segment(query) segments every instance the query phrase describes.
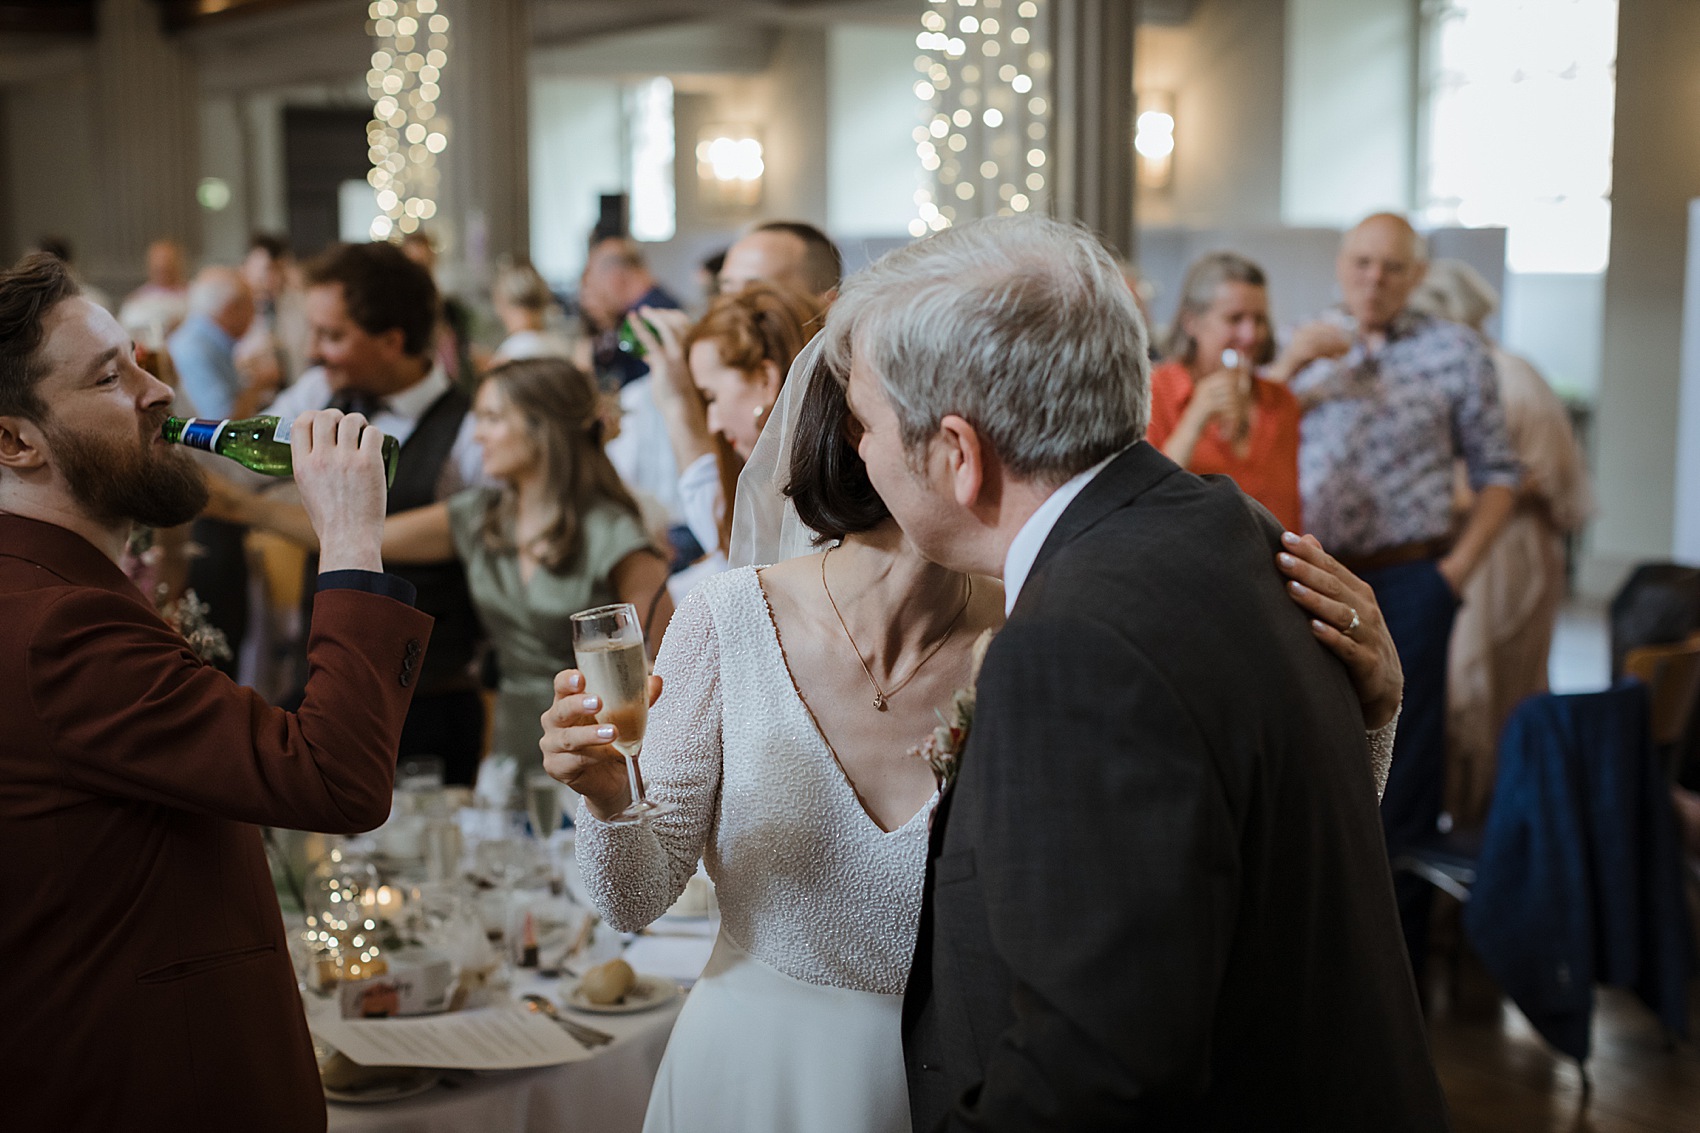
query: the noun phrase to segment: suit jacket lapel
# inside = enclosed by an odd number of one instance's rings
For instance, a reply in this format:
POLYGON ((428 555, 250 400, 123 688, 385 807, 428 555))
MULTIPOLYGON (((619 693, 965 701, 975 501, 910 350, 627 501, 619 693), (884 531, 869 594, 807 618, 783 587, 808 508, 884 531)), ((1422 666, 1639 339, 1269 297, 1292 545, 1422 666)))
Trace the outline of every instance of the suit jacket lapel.
POLYGON ((1081 492, 1064 511, 1041 548, 1028 575, 1029 580, 1064 546, 1171 474, 1180 471, 1180 467, 1146 441, 1141 440, 1111 461, 1081 492))

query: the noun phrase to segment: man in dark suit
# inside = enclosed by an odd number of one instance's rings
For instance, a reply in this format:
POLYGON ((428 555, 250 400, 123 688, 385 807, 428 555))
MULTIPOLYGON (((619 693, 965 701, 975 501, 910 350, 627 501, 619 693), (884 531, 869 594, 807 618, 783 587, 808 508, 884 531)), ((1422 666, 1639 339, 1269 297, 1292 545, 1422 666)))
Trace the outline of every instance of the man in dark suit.
POLYGON ((902 528, 926 556, 953 569, 1003 577, 1010 614, 984 662, 972 734, 934 819, 920 938, 905 1005, 905 1044, 915 1130, 1438 1130, 1447 1126, 1393 902, 1363 733, 1392 719, 1395 703, 1361 706, 1344 669, 1314 643, 1316 635, 1363 632, 1342 604, 1333 630, 1306 625, 1269 563, 1281 546, 1279 527, 1226 480, 1191 476, 1141 440, 1148 410, 1145 333, 1113 261, 1088 233, 1036 217, 969 224, 900 251, 849 281, 829 318, 827 351, 845 373, 869 476, 902 528))
POLYGON ((233 1129, 297 1133, 326 1127, 325 1105, 257 823, 339 833, 372 829, 388 816, 397 743, 432 620, 412 608, 412 587, 382 570, 379 554, 385 493, 379 433, 336 411, 303 414, 293 425, 295 476, 324 548, 309 650, 313 672, 299 713, 281 712, 199 660, 118 568, 133 523, 171 527, 195 516, 207 490, 189 455, 159 439, 173 391, 136 365, 132 343, 111 316, 83 298, 58 262, 36 255, 0 275, 0 731, 0 1065, 5 1127, 22 1130, 233 1129))
MULTIPOLYGON (((401 444, 396 475, 386 503, 391 514, 429 505, 484 482, 481 453, 473 434, 470 394, 454 383, 432 353, 440 299, 429 272, 389 243, 335 245, 306 265, 306 307, 316 363, 265 410, 290 419, 301 412, 331 407, 361 413, 401 444)), ((419 675, 418 687, 400 743, 399 756, 441 756, 448 784, 473 784, 485 740, 485 709, 474 671, 484 635, 471 599, 463 569, 458 561, 398 566, 393 571, 416 588, 419 608, 435 619, 434 646, 419 675)), ((303 607, 309 612, 314 598, 309 587, 303 607)))

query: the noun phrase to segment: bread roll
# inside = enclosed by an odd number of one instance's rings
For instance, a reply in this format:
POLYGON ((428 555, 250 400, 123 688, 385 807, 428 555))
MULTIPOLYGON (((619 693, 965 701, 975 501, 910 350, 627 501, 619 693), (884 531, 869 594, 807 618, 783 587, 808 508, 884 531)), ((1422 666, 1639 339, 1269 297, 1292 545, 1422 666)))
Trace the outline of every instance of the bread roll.
POLYGON ((635 982, 635 971, 622 959, 616 958, 586 971, 580 981, 579 987, 581 995, 590 1003, 604 1006, 618 1003, 630 992, 635 982))

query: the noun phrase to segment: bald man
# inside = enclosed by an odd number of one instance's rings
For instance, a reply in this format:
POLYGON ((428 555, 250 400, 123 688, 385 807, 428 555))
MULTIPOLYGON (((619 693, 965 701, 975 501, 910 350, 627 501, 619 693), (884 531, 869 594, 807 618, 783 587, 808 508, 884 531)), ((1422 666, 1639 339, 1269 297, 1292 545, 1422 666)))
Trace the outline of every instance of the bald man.
POLYGON ((843 264, 840 250, 819 228, 802 222, 770 221, 756 226, 727 249, 719 277, 720 292, 730 294, 752 282, 760 281, 791 288, 829 302, 835 297, 841 280, 843 264))
POLYGON ((256 307, 252 290, 243 275, 233 267, 207 267, 196 276, 188 291, 188 315, 167 342, 172 361, 180 376, 182 391, 198 416, 220 418, 230 416, 244 386, 235 361, 236 343, 246 334, 255 317, 256 307))
MULTIPOLYGON (((1389 850, 1434 838, 1442 806, 1446 658, 1451 626, 1461 590, 1511 513, 1520 470, 1509 444, 1489 352, 1473 331, 1414 312, 1406 304, 1427 268, 1425 244, 1403 217, 1377 213, 1346 234, 1336 263, 1343 308, 1299 331, 1278 364, 1307 408, 1301 432, 1300 479, 1306 525, 1341 561, 1373 587, 1398 649, 1406 681, 1393 764, 1381 808, 1389 850), (1454 467, 1461 460, 1467 469, 1477 502, 1454 537, 1452 494, 1454 467)), ((1407 944, 1421 986, 1431 888, 1404 875, 1396 881, 1407 944)))
MULTIPOLYGON (((237 268, 209 267, 198 273, 188 289, 188 315, 168 340, 168 351, 180 380, 177 412, 212 418, 248 416, 262 399, 260 391, 250 390, 236 363, 237 344, 255 320, 256 306, 253 292, 244 275, 237 268)), ((206 518, 196 519, 190 537, 200 550, 190 562, 187 584, 209 606, 209 621, 224 633, 234 655, 216 665, 232 678, 240 675, 239 655, 245 639, 250 607, 244 528, 206 518)))

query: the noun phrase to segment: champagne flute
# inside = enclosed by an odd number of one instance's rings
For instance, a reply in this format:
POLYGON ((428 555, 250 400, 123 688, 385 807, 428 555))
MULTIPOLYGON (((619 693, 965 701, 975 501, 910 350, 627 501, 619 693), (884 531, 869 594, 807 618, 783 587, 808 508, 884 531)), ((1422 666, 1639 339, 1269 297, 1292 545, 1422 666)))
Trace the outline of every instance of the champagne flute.
POLYGON ((643 744, 648 705, 648 673, 641 619, 632 603, 619 603, 572 614, 575 663, 585 677, 586 694, 598 697, 603 706, 596 716, 598 723, 615 725, 619 731, 613 745, 625 759, 633 802, 615 817, 612 824, 629 825, 676 810, 672 804, 647 801, 636 761, 643 744))

